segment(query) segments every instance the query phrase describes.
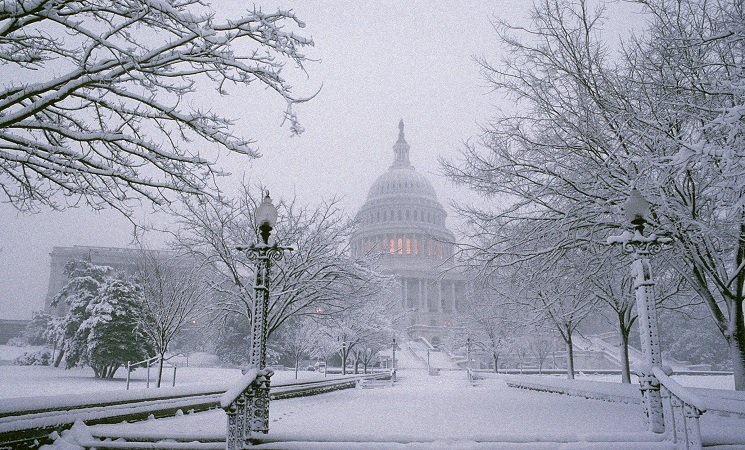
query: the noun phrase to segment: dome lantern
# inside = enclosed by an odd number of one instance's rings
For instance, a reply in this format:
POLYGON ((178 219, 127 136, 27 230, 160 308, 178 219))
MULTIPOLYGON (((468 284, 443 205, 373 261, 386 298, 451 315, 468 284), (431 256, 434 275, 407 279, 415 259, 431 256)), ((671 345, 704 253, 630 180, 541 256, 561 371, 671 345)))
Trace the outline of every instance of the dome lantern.
POLYGON ((399 128, 399 135, 397 141, 393 147, 394 153, 394 158, 393 167, 406 166, 411 166, 409 159, 409 151, 410 147, 406 141, 404 135, 404 124, 402 119, 401 119, 398 126, 399 128))

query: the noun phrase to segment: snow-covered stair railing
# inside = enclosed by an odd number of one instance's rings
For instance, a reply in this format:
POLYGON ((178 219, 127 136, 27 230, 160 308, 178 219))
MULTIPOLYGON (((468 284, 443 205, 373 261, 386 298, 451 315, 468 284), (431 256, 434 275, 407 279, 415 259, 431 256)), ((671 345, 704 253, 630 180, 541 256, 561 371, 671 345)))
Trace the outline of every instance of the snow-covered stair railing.
MULTIPOLYGON (((660 383, 660 391, 663 403, 663 415, 665 423, 665 429, 668 439, 675 443, 677 449, 702 449, 702 442, 699 421, 700 416, 707 411, 739 415, 745 417, 745 395, 729 392, 729 396, 717 398, 714 394, 700 395, 691 389, 682 386, 669 377, 665 371, 658 367, 653 367, 653 372, 660 383)), ((745 445, 742 441, 741 445, 745 445)))
POLYGON ((268 418, 255 413, 260 409, 258 407, 269 402, 270 379, 273 374, 272 369, 258 369, 252 368, 246 372, 240 380, 221 397, 220 405, 227 412, 227 450, 239 450, 250 444, 253 439, 268 432, 268 418))

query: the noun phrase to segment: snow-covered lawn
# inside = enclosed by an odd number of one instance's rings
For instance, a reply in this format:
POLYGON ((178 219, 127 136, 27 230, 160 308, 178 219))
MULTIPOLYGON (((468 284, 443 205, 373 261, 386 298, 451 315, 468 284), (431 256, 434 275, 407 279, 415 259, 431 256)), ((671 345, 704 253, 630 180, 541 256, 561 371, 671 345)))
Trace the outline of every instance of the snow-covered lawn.
MULTIPOLYGON (((345 437, 352 441, 365 437, 410 442, 419 439, 435 439, 466 442, 477 440, 494 440, 516 442, 534 442, 600 440, 612 442, 634 435, 644 437, 641 405, 608 402, 554 394, 508 388, 502 379, 483 380, 473 387, 468 383, 464 372, 444 372, 439 376, 428 376, 425 371, 402 370, 395 386, 377 389, 357 389, 335 392, 318 396, 273 401, 270 410, 270 434, 310 438, 322 436, 345 437)), ((220 439, 226 434, 226 415, 221 409, 206 412, 130 424, 100 425, 92 427, 98 435, 128 436, 151 435, 185 438, 220 439)), ((701 422, 703 436, 709 441, 745 442, 745 420, 705 414, 701 422)))
MULTIPOLYGON (((94 378, 93 370, 87 367, 81 368, 65 369, 48 366, 22 366, 10 365, 13 359, 24 352, 38 349, 31 347, 22 347, 0 346, 0 360, 5 365, 0 365, 0 399, 36 396, 78 394, 107 391, 124 391, 126 387, 126 369, 122 368, 118 370, 114 379, 106 380, 94 378)), ((199 364, 209 358, 197 356, 192 357, 187 368, 185 360, 178 360, 176 372, 176 387, 201 385, 228 384, 242 376, 239 368, 196 367, 192 364, 199 364)), ((146 389, 147 383, 147 368, 138 368, 131 373, 130 390, 146 389)), ((272 380, 274 384, 284 382, 294 381, 294 370, 276 371, 272 380)), ((298 374, 300 380, 310 380, 324 378, 322 373, 301 370, 298 374)), ((162 389, 170 389, 172 384, 173 368, 164 369, 162 389)), ((156 371, 154 367, 150 371, 150 389, 155 389, 156 371)))
MULTIPOLYGON (((421 436, 444 439, 473 439, 478 436, 495 436, 507 434, 537 433, 544 434, 631 433, 643 430, 642 415, 637 405, 591 401, 583 399, 508 388, 501 380, 487 380, 474 387, 469 384, 464 372, 445 372, 438 376, 429 376, 423 371, 401 371, 398 381, 394 387, 374 389, 356 389, 329 393, 319 396, 273 401, 270 410, 270 431, 285 434, 317 435, 330 434, 412 437, 421 436)), ((217 437, 225 435, 226 415, 221 409, 207 412, 131 424, 101 425, 94 427, 97 433, 163 433, 167 430, 181 430, 188 436, 217 437)))
MULTIPOLYGON (((612 441, 617 434, 640 433, 643 427, 640 405, 607 402, 507 387, 502 376, 485 378, 471 387, 464 371, 443 371, 440 376, 428 376, 425 370, 399 370, 399 381, 395 386, 376 389, 355 389, 316 396, 273 401, 270 408, 271 433, 292 435, 373 436, 404 440, 417 438, 469 440, 480 437, 518 440, 526 438, 544 440, 558 437, 581 440, 590 435, 601 435, 612 441)), ((80 394, 107 391, 124 392, 126 382, 124 370, 113 380, 97 380, 89 368, 57 369, 51 367, 0 365, 0 403, 23 401, 19 397, 80 394)), ((96 433, 180 435, 218 439, 225 434, 226 417, 222 409, 130 424, 94 426, 96 433)), ((197 367, 177 367, 176 387, 223 384, 229 384, 241 376, 240 369, 197 367)), ((704 413, 701 424, 704 437, 745 441, 745 420, 704 413)), ((679 376, 675 380, 687 386, 732 389, 732 376, 679 376)), ((146 369, 138 369, 133 373, 131 390, 145 390, 146 369)), ((582 374, 576 377, 581 380, 606 381, 617 385, 618 376, 582 374)), ((273 384, 294 381, 294 371, 275 372, 273 384)), ((300 379, 323 379, 323 373, 300 371, 300 379)), ((172 371, 166 371, 163 390, 170 389, 172 371)))

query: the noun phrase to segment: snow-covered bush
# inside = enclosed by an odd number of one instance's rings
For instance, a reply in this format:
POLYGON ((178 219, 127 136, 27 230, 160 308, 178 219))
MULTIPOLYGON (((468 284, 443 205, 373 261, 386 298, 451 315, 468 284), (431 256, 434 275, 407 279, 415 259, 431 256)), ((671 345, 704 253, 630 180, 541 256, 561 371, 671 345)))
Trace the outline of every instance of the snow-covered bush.
MULTIPOLYGON (((66 265, 65 272, 71 280, 55 298, 54 304, 63 300, 69 307, 65 318, 50 325, 56 329, 48 334, 57 336, 60 354, 64 354, 67 368, 86 364, 95 370, 96 377, 111 378, 119 367, 130 361, 142 360, 153 354, 152 347, 147 341, 138 325, 137 319, 142 316, 141 289, 120 275, 112 273, 112 268, 94 265, 87 261, 73 261, 66 265)), ((55 367, 61 358, 58 354, 55 367)))
POLYGON ((51 359, 51 355, 50 351, 46 349, 42 349, 35 352, 26 352, 19 356, 14 360, 14 365, 20 365, 27 366, 34 365, 49 366, 51 359))
POLYGON ((6 345, 16 347, 24 347, 28 346, 28 343, 22 338, 18 337, 14 337, 14 338, 9 339, 6 344, 6 345))
POLYGON ((86 309, 90 315, 79 327, 76 341, 81 347, 68 355, 68 364, 88 364, 98 378, 112 378, 118 368, 127 362, 144 359, 153 353, 153 348, 138 326, 137 318, 141 304, 139 287, 126 280, 118 279, 109 279, 97 297, 93 299, 86 309), (69 361, 71 356, 79 356, 78 360, 69 361))

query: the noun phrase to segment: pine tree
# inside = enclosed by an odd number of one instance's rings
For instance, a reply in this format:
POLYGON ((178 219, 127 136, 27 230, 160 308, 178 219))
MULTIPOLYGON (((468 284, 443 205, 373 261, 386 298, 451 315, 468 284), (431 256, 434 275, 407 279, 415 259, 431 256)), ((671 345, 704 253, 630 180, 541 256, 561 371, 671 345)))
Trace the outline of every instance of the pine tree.
POLYGON ((54 299, 53 307, 62 301, 69 307, 65 316, 59 320, 52 321, 48 334, 55 336, 55 343, 59 346, 60 351, 55 361, 57 367, 64 356, 67 368, 89 364, 98 378, 112 378, 118 368, 129 360, 137 361, 146 358, 154 352, 137 324, 137 318, 142 316, 141 289, 132 282, 123 278, 121 274, 113 275, 111 267, 93 265, 88 261, 73 261, 66 265, 65 272, 70 280, 54 299))
POLYGON ((79 332, 80 343, 84 343, 82 361, 94 369, 97 378, 112 378, 119 367, 128 361, 145 359, 154 352, 145 335, 136 323, 142 307, 140 299, 141 289, 130 281, 120 279, 109 279, 99 295, 88 306, 89 316, 81 325, 79 332))
POLYGON ((53 321, 50 325, 49 335, 60 350, 55 359, 54 366, 58 367, 63 357, 67 356, 67 361, 79 359, 80 355, 71 353, 72 349, 80 347, 75 341, 77 332, 83 322, 87 319, 89 314, 87 308, 90 302, 97 296, 105 278, 111 273, 112 269, 107 266, 97 266, 88 261, 82 260, 68 262, 65 266, 64 273, 70 280, 54 298, 51 305, 55 307, 61 302, 67 305, 67 313, 62 319, 53 321))

